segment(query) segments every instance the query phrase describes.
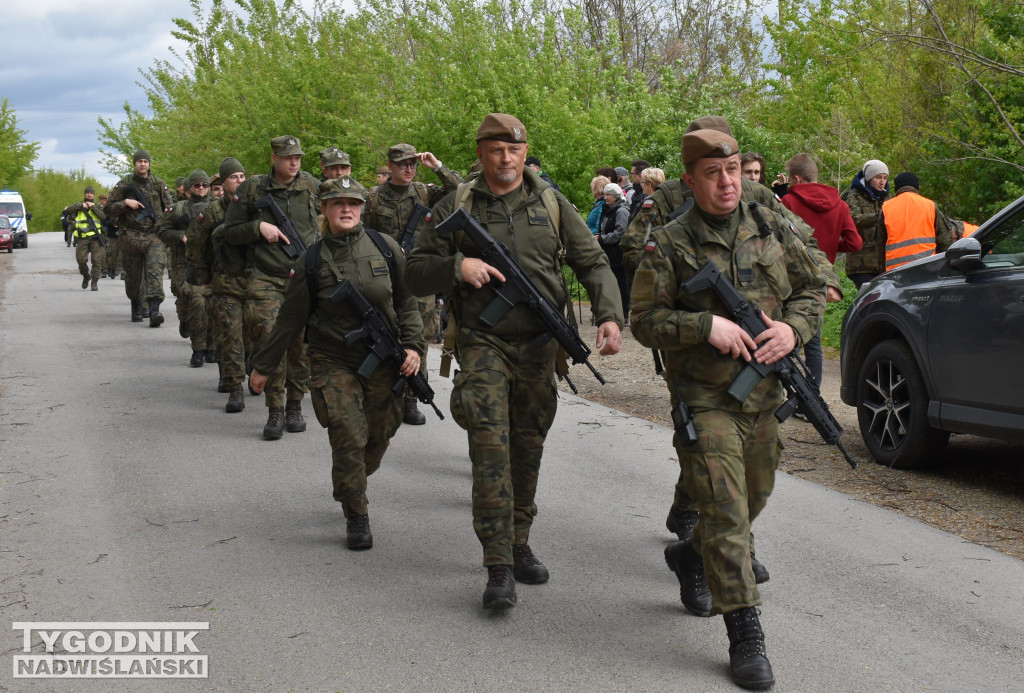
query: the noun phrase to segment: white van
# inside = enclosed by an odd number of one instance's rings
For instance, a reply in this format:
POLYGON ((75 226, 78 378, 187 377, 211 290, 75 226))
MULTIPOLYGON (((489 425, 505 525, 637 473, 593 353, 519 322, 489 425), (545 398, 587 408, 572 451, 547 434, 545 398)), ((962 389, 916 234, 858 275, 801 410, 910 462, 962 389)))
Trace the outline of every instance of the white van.
POLYGON ((32 213, 26 213, 24 203, 20 194, 16 191, 2 190, 0 194, 0 216, 5 216, 10 219, 13 236, 13 247, 27 248, 28 240, 27 222, 32 218, 32 213))

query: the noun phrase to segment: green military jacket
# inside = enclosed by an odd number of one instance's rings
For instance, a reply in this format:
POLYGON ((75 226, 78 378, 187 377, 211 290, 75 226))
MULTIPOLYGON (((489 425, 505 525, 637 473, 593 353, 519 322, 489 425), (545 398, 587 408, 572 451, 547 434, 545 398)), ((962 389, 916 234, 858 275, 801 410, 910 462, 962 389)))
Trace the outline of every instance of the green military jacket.
POLYGON ((227 244, 247 246, 247 266, 263 274, 281 278, 290 276, 294 263, 282 248, 285 242, 267 243, 259 231, 261 221, 277 225, 270 209, 256 209, 254 202, 268 192, 274 198, 284 214, 290 218, 305 246, 311 245, 320 236, 317 226, 319 181, 305 171, 300 171, 298 175, 285 186, 274 180, 271 174, 259 175, 249 178, 240 185, 228 206, 222 234, 227 244))
MULTIPOLYGON (((470 183, 471 201, 469 212, 498 242, 502 243, 548 301, 557 308, 564 309, 569 300, 559 259, 560 248, 564 248, 564 261, 571 267, 588 291, 598 324, 608 321, 623 325, 623 310, 617 284, 604 252, 573 206, 559 192, 554 192, 560 215, 560 230, 554 228, 540 195, 541 191, 549 186, 530 169, 526 169, 522 185, 510 194, 501 197, 491 192, 483 175, 470 183)), ((459 327, 489 333, 509 342, 530 341, 546 329, 534 312, 523 303, 513 307, 492 328, 483 323, 478 316, 496 295, 488 286, 477 289, 463 281, 461 273, 462 260, 467 257, 480 258, 480 250, 465 236, 457 246, 455 235, 443 236, 436 232, 435 225, 455 212, 456 196, 454 191, 437 204, 408 258, 406 279, 410 288, 417 297, 443 292, 448 295, 459 327)))
MULTIPOLYGON (((644 203, 640 213, 633 219, 619 245, 623 253, 626 271, 630 276, 636 271, 649 230, 669 223, 668 216, 685 202, 692 199, 692 192, 682 180, 676 179, 663 182, 644 203)), ((741 204, 746 205, 752 202, 757 202, 785 218, 798 234, 813 258, 822 269, 828 286, 835 288, 842 295, 842 283, 827 257, 819 248, 811 227, 801 218, 779 202, 778 198, 768 187, 742 177, 741 204)))
POLYGON ((404 347, 425 354, 427 345, 422 336, 422 322, 416 300, 406 287, 403 277, 405 260, 396 241, 384 237, 394 258, 395 274, 391 273, 388 263, 376 245, 365 233, 361 224, 349 233, 331 234, 322 221, 324 241, 321 250, 321 259, 317 281, 317 309, 312 310, 306 271, 306 253, 298 259, 274 328, 263 347, 253 360, 253 366, 262 373, 271 372, 281 361, 294 337, 305 327, 310 358, 335 362, 355 372, 370 352, 362 341, 346 344, 345 335, 361 326, 361 318, 348 301, 333 303, 327 297, 342 279, 348 279, 383 315, 389 327, 404 347))
POLYGON ((197 201, 192 198, 180 200, 174 203, 170 211, 162 217, 156 229, 156 234, 168 249, 172 264, 176 265, 185 261, 186 247, 186 233, 199 207, 208 202, 208 197, 202 197, 197 201))
POLYGON ((104 210, 106 214, 122 232, 153 232, 158 222, 147 216, 142 217, 142 210, 134 210, 124 203, 127 198, 135 199, 134 195, 128 191, 128 186, 134 183, 149 202, 158 219, 173 205, 169 190, 162 180, 152 175, 143 178, 134 173, 119 181, 111 191, 104 210))
POLYGON ((885 271, 885 250, 887 235, 882 208, 883 203, 888 198, 873 199, 864 192, 849 187, 839 197, 849 205, 851 215, 858 231, 864 241, 861 251, 847 254, 846 263, 847 274, 867 274, 876 275, 885 271))
POLYGON ((194 209, 186 234, 188 240, 185 247, 186 279, 191 284, 202 285, 211 284, 214 274, 229 274, 233 276, 241 276, 245 266, 245 254, 243 249, 236 246, 228 246, 227 249, 235 254, 236 260, 233 266, 234 271, 228 271, 229 264, 222 251, 219 258, 213 240, 213 232, 225 219, 229 198, 222 197, 213 199, 207 198, 194 209))
MULTIPOLYGON (((652 233, 634 279, 631 297, 632 312, 631 329, 641 345, 665 351, 665 369, 674 386, 670 388, 674 405, 677 398, 676 389, 688 406, 752 412, 772 409, 781 403, 784 391, 774 374, 761 381, 742 404, 726 392, 747 362, 721 354, 707 343, 714 315, 729 317, 723 304, 710 289, 687 295, 680 287, 707 262, 713 260, 724 276, 732 282, 741 295, 773 320, 783 320, 796 331, 798 344, 806 343, 818 330, 825 307, 825 278, 798 235, 781 226, 763 237, 747 206, 742 203, 733 214, 724 220, 706 215, 696 207, 652 233)), ((768 220, 779 217, 763 209, 768 220)))
MULTIPOLYGON (((454 190, 462 181, 461 176, 442 165, 437 173, 444 187, 413 181, 410 185, 402 187, 388 182, 371 189, 362 218, 365 225, 398 240, 412 214, 417 203, 432 208, 446 195, 454 190)), ((425 221, 421 221, 417 230, 423 228, 425 221)))

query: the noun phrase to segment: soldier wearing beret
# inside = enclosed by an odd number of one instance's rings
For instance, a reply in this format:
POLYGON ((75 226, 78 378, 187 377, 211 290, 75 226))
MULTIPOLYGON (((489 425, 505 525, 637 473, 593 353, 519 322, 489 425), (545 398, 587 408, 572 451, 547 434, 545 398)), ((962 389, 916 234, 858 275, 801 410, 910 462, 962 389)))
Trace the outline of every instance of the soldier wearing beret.
POLYGON ((361 218, 365 189, 349 177, 326 181, 320 192, 322 241, 306 251, 318 253, 319 264, 315 278, 307 277, 308 260, 305 254, 298 260, 274 328, 254 357, 250 384, 258 393, 267 381, 266 373, 277 365, 293 340, 307 334, 312 375, 311 397, 318 422, 327 429, 332 451, 333 498, 341 503, 347 522, 347 547, 354 550, 369 549, 373 544, 366 497, 367 477, 377 470, 402 417, 402 397, 391 390, 398 376, 392 363, 382 362, 367 378, 357 373, 369 350, 361 341, 347 345, 345 336, 362 325, 361 316, 348 301, 331 302, 328 297, 342 279, 347 279, 380 311, 407 354, 400 370, 403 375, 415 375, 420 367, 420 355, 426 348, 416 301, 403 282, 405 260, 396 241, 378 233, 392 259, 388 260, 363 226, 361 218))
POLYGON ((689 611, 700 616, 722 613, 727 627, 732 678, 738 685, 759 690, 775 684, 756 608, 761 603, 749 553, 751 524, 763 509, 772 490, 781 448, 774 412, 783 400, 783 389, 774 373, 763 379, 743 402, 737 402, 726 391, 748 360, 771 364, 814 336, 825 307, 825 278, 801 240, 773 211, 761 207, 765 220, 762 227, 742 200, 741 168, 737 141, 720 131, 706 128, 689 132, 683 137, 684 182, 693 192, 694 205, 677 219, 651 233, 633 283, 631 328, 640 344, 664 351, 666 378, 673 407, 681 397, 691 410, 698 439, 693 445, 674 437, 687 493, 696 502, 700 515, 690 539, 666 547, 665 559, 680 581, 682 602, 689 611), (747 301, 761 309, 768 328, 754 339, 728 317, 727 310, 711 290, 688 294, 679 287, 711 260, 747 301))
POLYGON ((154 234, 159 220, 145 213, 145 207, 129 189, 134 185, 147 201, 151 211, 158 217, 172 206, 170 192, 162 180, 152 175, 150 171, 151 158, 148 150, 138 149, 133 156, 133 174, 120 180, 111 192, 105 211, 119 230, 119 237, 126 277, 125 292, 131 302, 133 322, 141 322, 143 318, 143 300, 148 304, 147 309, 151 327, 158 327, 165 321, 158 308, 164 299, 163 278, 165 266, 164 246, 154 234))
POLYGON ((621 345, 622 310, 615 280, 602 250, 572 205, 525 165, 528 149, 526 127, 517 118, 503 113, 485 116, 476 134, 477 152, 483 173, 472 182, 464 183, 437 204, 408 259, 406 279, 414 294, 446 293, 451 311, 448 329, 460 367, 454 378, 451 405, 452 418, 467 432, 473 471, 473 525, 482 547, 489 578, 483 596, 484 609, 505 609, 516 604, 515 581, 534 585, 549 580, 549 571, 534 555, 528 541, 536 510, 535 499, 544 441, 555 415, 557 399, 555 372, 557 343, 550 339, 538 346, 536 339, 546 331, 539 317, 525 304, 516 305, 492 326, 479 317, 495 295, 488 285, 491 280, 505 281, 500 272, 482 260, 479 248, 461 234, 439 235, 433 226, 462 207, 505 246, 551 304, 564 311, 569 298, 560 267, 563 258, 588 290, 599 325, 596 339, 601 354, 617 354, 621 345))
POLYGON ((350 176, 352 169, 350 158, 348 154, 335 147, 329 147, 319 152, 320 164, 323 174, 321 178, 321 182, 333 179, 350 176))
MULTIPOLYGON (((256 202, 268 195, 291 221, 304 246, 308 247, 318 238, 316 198, 321 182, 301 169, 303 153, 299 139, 289 134, 271 139, 271 172, 246 179, 231 198, 224 224, 223 237, 228 244, 247 247, 247 324, 251 325, 253 339, 257 346, 269 335, 285 297, 285 289, 295 263, 282 247, 290 242, 277 224, 274 213, 266 206, 256 207, 256 202)), ((281 439, 284 431, 299 432, 307 430, 300 405, 308 389, 309 367, 301 335, 292 340, 284 358, 275 367, 263 371, 269 377, 265 398, 269 416, 262 435, 267 440, 281 439)))
MULTIPOLYGON (((368 227, 386 234, 398 240, 418 204, 431 208, 446 194, 452 191, 462 180, 460 176, 446 167, 430 152, 418 152, 411 144, 399 143, 389 148, 387 154, 390 177, 388 181, 373 188, 370 193, 364 218, 368 227), (443 186, 429 185, 413 180, 421 163, 437 174, 443 186)), ((434 294, 418 298, 424 330, 424 339, 430 342, 438 332, 440 325, 440 317, 434 294)), ((417 407, 417 399, 411 391, 406 392, 403 420, 408 424, 420 425, 427 420, 417 407)), ((424 227, 425 219, 421 218, 415 233, 424 227)))

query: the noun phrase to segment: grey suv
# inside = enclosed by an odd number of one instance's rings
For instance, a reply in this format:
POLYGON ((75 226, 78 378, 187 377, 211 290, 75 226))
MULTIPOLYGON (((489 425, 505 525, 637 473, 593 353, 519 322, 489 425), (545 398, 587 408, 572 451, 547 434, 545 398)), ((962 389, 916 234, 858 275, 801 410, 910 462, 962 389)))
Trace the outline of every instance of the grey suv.
POLYGON ((843 320, 841 347, 841 398, 846 404, 856 406, 861 434, 869 451, 878 462, 900 468, 922 467, 935 459, 953 432, 1024 442, 1024 196, 984 223, 972 236, 956 241, 947 251, 885 273, 864 285, 843 320))

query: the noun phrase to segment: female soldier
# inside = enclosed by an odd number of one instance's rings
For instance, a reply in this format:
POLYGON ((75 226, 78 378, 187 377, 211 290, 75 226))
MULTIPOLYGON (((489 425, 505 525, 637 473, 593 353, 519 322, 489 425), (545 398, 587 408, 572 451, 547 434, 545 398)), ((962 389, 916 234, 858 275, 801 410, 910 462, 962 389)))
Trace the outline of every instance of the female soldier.
POLYGON ((379 468, 380 462, 402 419, 402 388, 397 395, 391 390, 399 375, 391 362, 381 363, 367 378, 356 373, 370 350, 361 342, 345 344, 345 335, 361 326, 360 316, 348 301, 331 302, 328 295, 346 278, 382 315, 407 352, 400 369, 401 375, 416 375, 426 346, 416 299, 404 288, 404 256, 395 240, 364 228, 360 217, 367 193, 360 184, 347 176, 323 183, 320 194, 322 216, 319 220, 322 239, 308 249, 319 259, 299 257, 273 330, 261 351, 254 356, 250 385, 257 393, 263 390, 269 371, 280 362, 293 336, 306 327, 311 371, 310 392, 317 420, 327 429, 332 450, 333 497, 340 502, 347 520, 347 545, 350 550, 372 548, 366 497, 367 477, 379 468), (306 278, 309 268, 316 268, 314 282, 306 278))

